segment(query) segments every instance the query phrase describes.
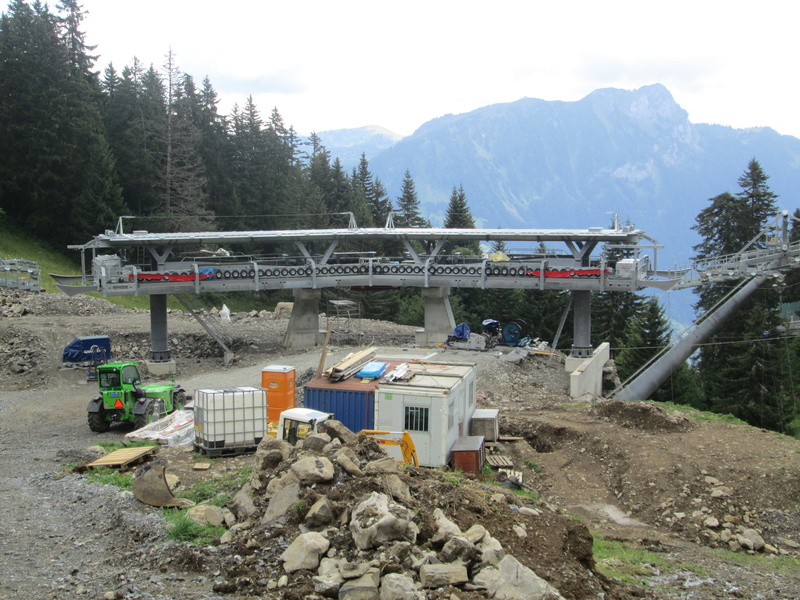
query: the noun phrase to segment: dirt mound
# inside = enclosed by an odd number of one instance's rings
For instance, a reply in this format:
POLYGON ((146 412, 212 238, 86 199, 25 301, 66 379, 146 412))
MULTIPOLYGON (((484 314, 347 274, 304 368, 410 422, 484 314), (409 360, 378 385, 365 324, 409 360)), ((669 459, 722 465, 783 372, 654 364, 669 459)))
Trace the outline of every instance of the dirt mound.
POLYGON ((626 428, 632 428, 653 433, 673 433, 686 432, 694 428, 694 424, 688 417, 675 413, 670 413, 663 408, 652 403, 642 402, 623 402, 615 400, 607 400, 594 405, 592 409, 592 414, 613 421, 626 428))

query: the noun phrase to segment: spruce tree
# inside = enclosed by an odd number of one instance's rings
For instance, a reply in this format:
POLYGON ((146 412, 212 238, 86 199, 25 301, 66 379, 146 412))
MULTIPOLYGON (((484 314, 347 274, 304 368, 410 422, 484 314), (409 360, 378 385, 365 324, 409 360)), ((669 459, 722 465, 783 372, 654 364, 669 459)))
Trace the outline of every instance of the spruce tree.
POLYGON ((422 216, 420 210, 420 203, 416 193, 414 181, 409 170, 406 170, 402 184, 401 194, 397 199, 397 214, 395 215, 394 222, 396 227, 416 228, 425 227, 428 223, 422 216))
MULTIPOLYGON (((697 365, 709 408, 717 412, 729 413, 761 427, 783 430, 790 415, 776 407, 780 389, 780 374, 776 372, 778 362, 775 352, 775 343, 769 339, 777 324, 777 294, 770 288, 761 288, 739 308, 737 314, 720 327, 699 351, 697 365)), ((776 196, 767 185, 768 177, 754 158, 738 181, 741 191, 735 195, 724 193, 709 200, 711 204, 698 214, 694 228, 702 237, 701 243, 695 246, 696 260, 735 253, 751 242, 764 227, 768 217, 776 212, 776 196)), ((710 310, 731 290, 735 282, 706 284, 697 289, 698 300, 695 306, 700 313, 710 310)), ((751 247, 759 247, 764 244, 756 241, 751 247)))
MULTIPOLYGON (((444 222, 444 227, 450 229, 475 229, 475 221, 467 203, 466 194, 462 184, 457 189, 454 185, 448 205, 444 222)), ((478 241, 465 243, 462 247, 452 249, 472 256, 480 256, 481 252, 480 244, 478 241)))

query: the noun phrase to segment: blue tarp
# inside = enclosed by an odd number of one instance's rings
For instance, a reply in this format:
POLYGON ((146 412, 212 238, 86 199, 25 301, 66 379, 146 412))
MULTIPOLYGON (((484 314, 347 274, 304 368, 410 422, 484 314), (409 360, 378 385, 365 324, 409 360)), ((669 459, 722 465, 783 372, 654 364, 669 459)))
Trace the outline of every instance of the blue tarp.
POLYGON ((91 362, 95 358, 107 363, 112 359, 109 336, 104 336, 95 336, 77 337, 64 348, 62 362, 67 363, 78 363, 91 362))
POLYGON ((460 339, 467 339, 470 337, 471 331, 467 323, 462 323, 456 327, 453 333, 453 337, 460 339))
POLYGON ((375 379, 381 376, 387 368, 387 363, 374 361, 366 364, 362 368, 355 376, 364 379, 375 379))

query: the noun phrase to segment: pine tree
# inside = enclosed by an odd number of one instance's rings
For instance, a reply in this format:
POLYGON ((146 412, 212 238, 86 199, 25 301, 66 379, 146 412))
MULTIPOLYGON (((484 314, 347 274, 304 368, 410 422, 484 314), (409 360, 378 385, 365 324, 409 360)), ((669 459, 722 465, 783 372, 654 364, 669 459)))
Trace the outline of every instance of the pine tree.
MULTIPOLYGON (((450 229, 475 229, 475 222, 468 205, 463 185, 457 188, 454 186, 450 198, 444 222, 444 227, 450 229)), ((474 241, 465 244, 461 247, 452 249, 452 251, 458 251, 473 256, 481 256, 480 242, 474 241)))
POLYGON ((420 210, 420 203, 416 193, 414 181, 409 170, 406 170, 402 184, 401 194, 397 199, 397 212, 394 221, 396 227, 417 228, 426 226, 427 222, 422 216, 420 210))
MULTIPOLYGON (((716 412, 730 413, 753 424, 780 430, 785 427, 788 416, 785 412, 777 410, 775 403, 779 397, 780 377, 775 371, 778 364, 773 341, 764 341, 777 326, 777 294, 771 289, 762 288, 741 306, 736 315, 719 328, 699 352, 697 366, 709 407, 716 412)), ((735 195, 724 193, 710 200, 711 204, 698 215, 694 228, 702 236, 702 242, 695 246, 696 260, 735 253, 753 240, 766 224, 767 217, 776 212, 776 195, 768 188, 766 176, 758 162, 754 158, 738 181, 741 191, 735 195)), ((709 311, 728 292, 733 284, 716 283, 698 288, 696 308, 699 312, 709 311)))

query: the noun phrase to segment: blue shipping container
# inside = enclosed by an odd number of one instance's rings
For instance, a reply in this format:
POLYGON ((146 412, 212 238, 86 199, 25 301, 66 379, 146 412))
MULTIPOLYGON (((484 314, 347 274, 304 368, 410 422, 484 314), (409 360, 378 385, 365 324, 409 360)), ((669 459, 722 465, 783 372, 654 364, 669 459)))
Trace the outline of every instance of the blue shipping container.
POLYGON ((374 386, 366 385, 357 380, 361 389, 350 389, 342 383, 332 384, 327 382, 323 385, 318 381, 307 384, 304 389, 304 407, 330 413, 352 431, 356 433, 364 429, 374 429, 374 386))

